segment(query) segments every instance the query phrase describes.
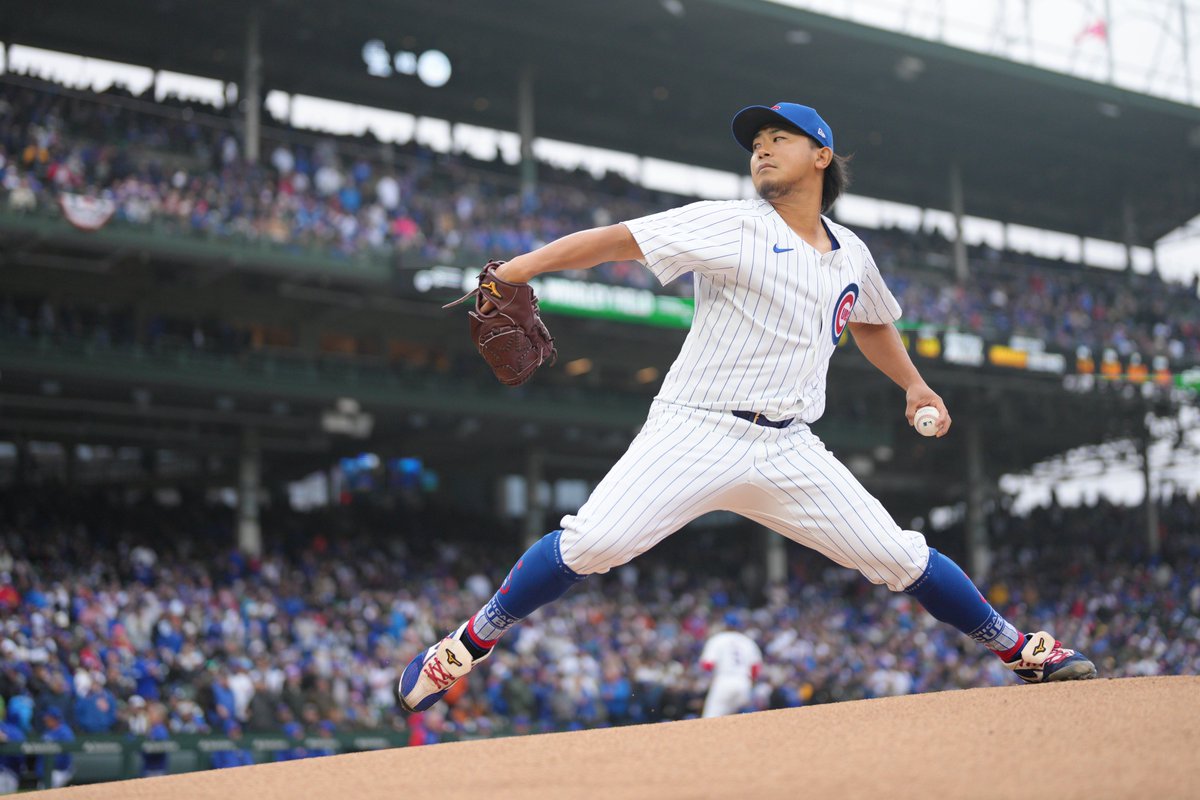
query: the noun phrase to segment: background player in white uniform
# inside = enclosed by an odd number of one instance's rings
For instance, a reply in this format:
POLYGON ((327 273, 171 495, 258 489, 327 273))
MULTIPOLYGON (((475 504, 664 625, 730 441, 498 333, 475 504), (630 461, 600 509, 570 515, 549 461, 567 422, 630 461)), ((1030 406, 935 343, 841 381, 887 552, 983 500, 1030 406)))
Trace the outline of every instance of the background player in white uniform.
POLYGON ((706 641, 700 657, 701 667, 713 675, 702 713, 704 718, 736 714, 750 703, 753 683, 762 668, 762 653, 757 644, 746 634, 733 630, 724 630, 714 634, 706 641))
MULTIPOLYGON (((732 510, 863 574, 868 580, 911 595, 933 614, 999 655, 1024 681, 1037 682, 1094 676, 1094 665, 1044 632, 1025 635, 997 613, 955 563, 927 545, 921 533, 903 530, 808 428, 824 411, 827 364, 847 326, 865 356, 905 391, 909 424, 921 406, 939 410, 938 437, 948 432, 952 420, 941 398, 920 378, 893 324, 901 312, 864 243, 854 233, 824 216, 846 184, 845 160, 835 154, 832 128, 809 106, 783 104, 745 108, 733 118, 734 139, 750 153, 750 173, 760 199, 700 202, 627 222, 572 234, 500 266, 498 277, 520 284, 549 271, 589 268, 608 261, 641 260, 664 284, 692 272, 697 307, 692 327, 636 439, 575 515, 564 516, 561 527, 536 543, 519 560, 493 598, 456 631, 411 660, 396 687, 401 708, 418 712, 437 702, 449 686, 489 656, 498 639, 516 623, 584 578, 626 563, 700 515, 716 510, 732 510)), ((651 134, 667 138, 688 136, 686 129, 651 134)))

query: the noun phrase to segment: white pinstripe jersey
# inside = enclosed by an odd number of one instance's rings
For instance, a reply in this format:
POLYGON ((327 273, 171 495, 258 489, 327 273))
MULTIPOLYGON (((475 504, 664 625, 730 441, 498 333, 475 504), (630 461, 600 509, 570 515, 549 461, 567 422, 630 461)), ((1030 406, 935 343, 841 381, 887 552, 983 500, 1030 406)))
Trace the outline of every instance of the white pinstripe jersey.
POLYGON ((694 274, 696 308, 692 327, 659 392, 659 400, 710 410, 761 412, 771 419, 796 417, 810 424, 823 414, 828 362, 848 321, 887 324, 900 318, 900 306, 885 284, 865 244, 849 229, 821 217, 838 248, 823 255, 790 229, 767 200, 755 200, 703 201, 625 222, 643 252, 643 262, 664 285, 689 271, 694 274))

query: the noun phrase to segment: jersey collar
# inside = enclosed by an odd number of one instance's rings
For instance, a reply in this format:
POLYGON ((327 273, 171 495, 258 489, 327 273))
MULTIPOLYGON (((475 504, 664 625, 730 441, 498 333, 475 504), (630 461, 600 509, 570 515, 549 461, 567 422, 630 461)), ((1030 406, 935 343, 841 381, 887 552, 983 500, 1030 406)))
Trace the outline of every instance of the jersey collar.
POLYGON ((839 241, 834 234, 825 216, 821 215, 821 222, 829 237, 831 242, 831 252, 839 250, 841 246, 839 241))

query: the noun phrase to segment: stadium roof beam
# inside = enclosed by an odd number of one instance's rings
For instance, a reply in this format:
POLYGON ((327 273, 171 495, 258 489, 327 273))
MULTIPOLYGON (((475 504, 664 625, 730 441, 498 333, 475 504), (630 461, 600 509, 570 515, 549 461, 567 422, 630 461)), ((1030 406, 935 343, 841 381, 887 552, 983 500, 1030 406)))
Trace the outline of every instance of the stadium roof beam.
MULTIPOLYGON (((1200 108, 761 0, 692 0, 683 15, 670 14, 662 4, 627 0, 601 4, 530 0, 500 4, 479 0, 364 0, 350 4, 324 0, 266 0, 260 7, 264 88, 324 97, 504 130, 517 130, 521 69, 536 74, 537 130, 541 136, 740 173, 746 164, 727 132, 731 113, 749 103, 791 98, 817 106, 838 131, 839 150, 854 154, 859 194, 930 208, 946 209, 943 175, 952 160, 963 165, 966 214, 1117 242, 1126 241, 1125 201, 1136 210, 1137 245, 1149 245, 1200 213, 1200 108), (435 49, 448 55, 453 70, 446 85, 435 88, 400 70, 385 77, 368 74, 362 48, 369 40, 383 41, 389 54, 410 58, 435 49)), ((238 0, 215 0, 202 4, 164 0, 150 14, 138 0, 60 0, 32 15, 12 8, 0 16, 0 39, 231 81, 243 80, 246 4, 238 0)))

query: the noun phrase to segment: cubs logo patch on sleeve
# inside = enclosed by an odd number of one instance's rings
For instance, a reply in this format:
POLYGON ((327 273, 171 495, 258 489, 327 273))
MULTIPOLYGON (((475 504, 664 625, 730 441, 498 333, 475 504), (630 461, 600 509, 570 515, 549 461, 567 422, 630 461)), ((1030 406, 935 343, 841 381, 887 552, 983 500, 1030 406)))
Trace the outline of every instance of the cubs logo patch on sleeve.
POLYGON ((841 293, 835 306, 832 324, 832 338, 835 345, 839 342, 849 321, 859 294, 859 286, 855 283, 850 283, 841 293))

